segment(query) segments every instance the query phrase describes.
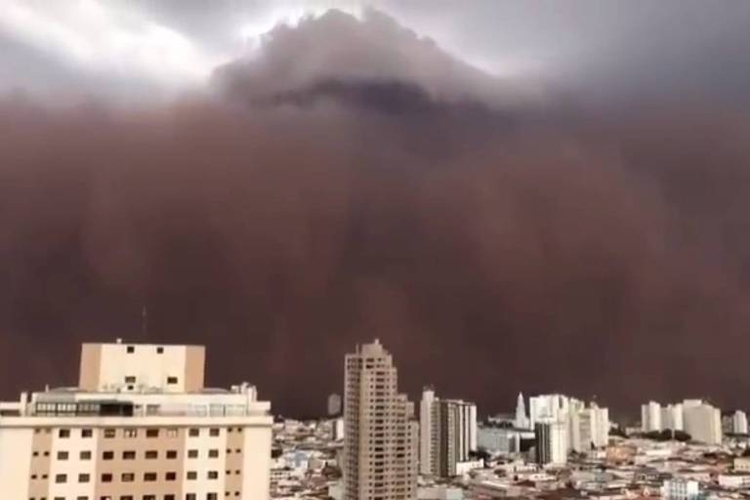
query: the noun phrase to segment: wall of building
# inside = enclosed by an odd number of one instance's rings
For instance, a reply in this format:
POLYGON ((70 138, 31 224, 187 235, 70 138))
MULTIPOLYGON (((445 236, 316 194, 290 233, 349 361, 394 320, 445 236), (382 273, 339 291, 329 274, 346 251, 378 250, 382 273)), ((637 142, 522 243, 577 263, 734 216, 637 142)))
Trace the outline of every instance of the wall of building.
POLYGON ((24 499, 29 498, 29 484, 31 472, 31 453, 34 434, 32 428, 20 429, 12 429, 0 427, 0 485, 2 485, 2 498, 15 499, 24 499))

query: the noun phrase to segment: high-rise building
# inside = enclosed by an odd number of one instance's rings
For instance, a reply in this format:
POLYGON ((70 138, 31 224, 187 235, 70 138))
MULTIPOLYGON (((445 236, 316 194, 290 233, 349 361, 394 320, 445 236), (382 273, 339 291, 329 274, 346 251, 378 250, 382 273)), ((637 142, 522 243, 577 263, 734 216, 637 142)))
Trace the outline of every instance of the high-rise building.
POLYGON ((662 409, 660 404, 651 400, 650 402, 641 406, 641 427, 643 432, 661 431, 663 429, 662 424, 662 409))
POLYGON ((337 416, 341 413, 342 399, 339 394, 330 394, 327 400, 327 412, 329 416, 333 417, 337 416))
POLYGON ((740 410, 736 410, 733 415, 733 421, 732 432, 735 434, 748 434, 748 421, 747 416, 745 412, 740 410))
POLYGON ((551 420, 546 422, 542 421, 535 422, 535 442, 537 463, 541 465, 561 465, 567 463, 567 444, 568 440, 566 435, 568 430, 566 423, 563 421, 555 421, 551 420))
POLYGON ((679 403, 671 404, 661 407, 661 424, 662 430, 668 430, 679 431, 683 430, 684 425, 683 422, 683 406, 680 402, 679 403))
POLYGON ((536 396, 529 398, 529 414, 530 424, 534 429, 536 423, 540 421, 557 421, 566 420, 570 412, 571 398, 560 394, 549 394, 536 396))
POLYGON ((469 453, 476 450, 477 444, 477 432, 476 407, 473 403, 469 403, 459 400, 450 400, 436 398, 434 390, 429 387, 424 389, 420 406, 420 470, 421 474, 445 477, 453 476, 457 474, 456 464, 469 460, 469 453))
POLYGON ((521 429, 526 429, 531 428, 529 418, 526 413, 525 402, 523 394, 519 392, 517 402, 514 424, 516 428, 521 429))
POLYGON ((345 433, 344 421, 343 417, 333 419, 331 422, 332 428, 332 438, 336 441, 340 441, 344 439, 345 433))
POLYGON ((683 409, 684 429, 694 440, 709 444, 721 444, 722 438, 721 415, 720 410, 702 401, 690 400, 686 400, 683 404, 683 409))
POLYGON ((608 409, 600 407, 593 402, 589 407, 580 407, 576 404, 571 407, 571 412, 569 418, 569 430, 568 449, 579 452, 587 452, 594 448, 600 448, 604 447, 608 444, 609 436, 609 426, 610 426, 608 409))
POLYGON ((232 498, 255 500, 268 498, 272 426, 270 403, 257 401, 254 387, 244 384, 225 390, 204 388, 204 347, 130 344, 83 344, 81 360, 80 387, 56 389, 22 395, 17 403, 2 403, 3 415, 0 419, 0 482, 3 498, 14 499, 44 498, 89 499, 157 498, 161 500, 218 500, 230 492, 232 498))
POLYGON ((413 417, 414 408, 405 395, 398 393, 397 369, 393 364, 392 355, 376 340, 372 343, 358 346, 355 352, 345 356, 344 416, 345 426, 343 473, 344 471, 345 500, 412 500, 416 495, 418 429, 413 417))

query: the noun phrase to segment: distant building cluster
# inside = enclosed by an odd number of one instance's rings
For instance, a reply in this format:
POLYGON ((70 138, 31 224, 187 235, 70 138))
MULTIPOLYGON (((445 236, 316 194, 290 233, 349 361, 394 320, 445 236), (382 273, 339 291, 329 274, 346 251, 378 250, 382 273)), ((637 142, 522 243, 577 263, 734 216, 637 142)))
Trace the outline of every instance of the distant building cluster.
MULTIPOLYGON (((708 444, 721 444, 723 432, 721 410, 700 399, 687 399, 682 402, 663 406, 656 402, 652 401, 641 406, 641 428, 643 432, 676 431, 683 431, 693 439, 708 444)), ((738 411, 732 417, 728 428, 732 433, 747 434, 747 418, 744 412, 738 411)))
POLYGON ((398 370, 390 352, 376 339, 345 355, 343 392, 331 394, 326 401, 326 418, 303 421, 271 416, 271 403, 258 400, 256 388, 246 382, 221 390, 205 385, 205 347, 114 342, 82 345, 78 385, 23 394, 15 401, 0 403, 0 498, 12 500, 247 500, 487 500, 491 499, 632 500, 652 497, 667 500, 741 500, 750 498, 750 439, 746 414, 740 410, 724 412, 705 400, 691 399, 663 405, 652 400, 642 405, 637 428, 613 425, 608 408, 559 393, 517 396, 514 412, 480 418, 476 404, 459 398, 442 396, 431 385, 423 388, 418 409, 399 388, 398 370))

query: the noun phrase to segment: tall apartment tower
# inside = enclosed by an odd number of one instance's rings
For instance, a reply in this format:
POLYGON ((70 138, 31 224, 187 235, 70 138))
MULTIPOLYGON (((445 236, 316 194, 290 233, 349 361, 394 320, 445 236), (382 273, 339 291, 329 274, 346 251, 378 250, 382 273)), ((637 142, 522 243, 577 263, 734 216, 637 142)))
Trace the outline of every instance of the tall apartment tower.
POLYGON ((358 346, 355 352, 345 356, 344 416, 345 428, 343 469, 344 473, 345 500, 411 500, 416 497, 417 430, 413 418, 414 408, 405 395, 398 393, 397 374, 391 355, 377 339, 372 343, 358 346))
POLYGON ((713 445, 722 443, 721 411, 707 403, 700 400, 686 400, 683 402, 684 424, 684 429, 694 440, 713 445))
POLYGON ((342 407, 342 400, 340 394, 330 394, 327 400, 327 411, 329 417, 336 417, 340 415, 342 407))
POLYGON ((662 420, 662 406, 657 402, 651 401, 641 406, 641 427, 643 432, 661 431, 663 429, 662 420))
POLYGON ((541 465, 561 465, 567 463, 567 444, 568 440, 567 435, 568 428, 564 421, 554 420, 540 421, 535 423, 535 442, 537 463, 541 465))
POLYGON ((456 464, 469 460, 469 453, 477 450, 477 430, 476 405, 460 400, 440 399, 435 397, 434 390, 428 387, 424 389, 420 407, 420 470, 421 474, 443 477, 450 477, 456 475, 456 464))
POLYGON ((174 500, 217 500, 230 497, 245 500, 268 500, 272 430, 270 403, 257 401, 255 388, 246 384, 235 386, 228 390, 203 388, 205 349, 201 346, 118 344, 83 344, 81 358, 80 387, 69 387, 22 395, 17 402, 0 402, 0 482, 3 499, 174 500))

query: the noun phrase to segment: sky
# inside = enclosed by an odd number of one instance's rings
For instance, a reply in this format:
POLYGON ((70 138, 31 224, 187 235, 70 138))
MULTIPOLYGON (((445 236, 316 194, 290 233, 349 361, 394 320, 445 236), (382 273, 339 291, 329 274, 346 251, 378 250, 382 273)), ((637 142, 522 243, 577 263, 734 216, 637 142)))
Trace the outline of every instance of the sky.
POLYGON ((80 342, 115 340, 207 344, 209 382, 220 387, 248 379, 282 414, 322 413, 328 393, 342 391, 344 353, 377 336, 395 355, 403 387, 414 396, 428 383, 447 396, 475 400, 484 414, 513 409, 516 395, 557 391, 598 400, 619 412, 634 414, 642 401, 706 397, 726 407, 750 408, 744 366, 749 319, 750 107, 750 3, 733 1, 501 0, 446 1, 77 0, 68 2, 6 0, 0 6, 0 391, 5 398, 46 385, 74 385, 80 342), (142 331, 141 310, 148 307, 149 329, 142 331))

